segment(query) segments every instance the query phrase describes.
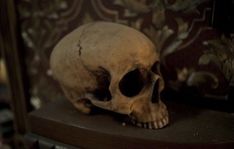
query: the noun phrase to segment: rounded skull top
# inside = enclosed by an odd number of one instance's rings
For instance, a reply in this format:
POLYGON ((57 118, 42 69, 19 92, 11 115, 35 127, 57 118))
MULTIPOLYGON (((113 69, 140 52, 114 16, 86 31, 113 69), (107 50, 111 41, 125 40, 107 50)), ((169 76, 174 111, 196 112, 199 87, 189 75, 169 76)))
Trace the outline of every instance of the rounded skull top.
POLYGON ((93 106, 119 113, 128 115, 132 121, 132 123, 140 127, 155 129, 163 127, 168 124, 168 112, 166 107, 160 98, 160 93, 164 87, 164 82, 159 69, 159 54, 155 46, 145 35, 138 31, 127 26, 115 23, 105 22, 96 22, 83 25, 79 27, 61 39, 52 52, 50 60, 50 65, 55 79, 60 83, 65 95, 72 104, 80 111, 84 113, 90 113, 93 106))

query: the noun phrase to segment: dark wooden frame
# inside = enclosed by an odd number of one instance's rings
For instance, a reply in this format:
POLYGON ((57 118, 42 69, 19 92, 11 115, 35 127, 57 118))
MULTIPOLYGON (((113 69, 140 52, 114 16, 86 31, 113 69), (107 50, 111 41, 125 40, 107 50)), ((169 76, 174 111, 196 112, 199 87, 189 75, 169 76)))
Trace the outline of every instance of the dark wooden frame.
POLYGON ((17 19, 17 14, 15 2, 14 0, 1 0, 0 3, 0 16, 0 27, 1 31, 0 42, 0 48, 3 53, 3 57, 5 58, 7 70, 7 73, 10 79, 8 80, 9 82, 10 93, 12 102, 11 103, 13 111, 15 117, 14 121, 15 125, 15 128, 17 132, 23 134, 27 132, 28 130, 27 116, 26 97, 26 93, 23 75, 23 63, 21 55, 23 51, 20 33, 20 28, 17 19))

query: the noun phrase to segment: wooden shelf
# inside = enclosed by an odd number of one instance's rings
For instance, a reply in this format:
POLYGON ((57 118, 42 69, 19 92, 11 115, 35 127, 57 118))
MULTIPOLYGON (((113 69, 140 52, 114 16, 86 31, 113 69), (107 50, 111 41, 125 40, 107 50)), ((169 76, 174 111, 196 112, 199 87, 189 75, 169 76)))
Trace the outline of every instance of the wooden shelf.
POLYGON ((232 114, 208 110, 198 109, 193 107, 171 103, 167 103, 171 119, 170 125, 162 129, 156 130, 151 130, 135 127, 130 125, 122 126, 120 121, 110 114, 85 115, 80 113, 66 100, 59 100, 45 106, 38 110, 29 114, 29 124, 31 127, 31 132, 63 143, 84 148, 141 148, 213 148, 234 148, 234 115, 232 114))

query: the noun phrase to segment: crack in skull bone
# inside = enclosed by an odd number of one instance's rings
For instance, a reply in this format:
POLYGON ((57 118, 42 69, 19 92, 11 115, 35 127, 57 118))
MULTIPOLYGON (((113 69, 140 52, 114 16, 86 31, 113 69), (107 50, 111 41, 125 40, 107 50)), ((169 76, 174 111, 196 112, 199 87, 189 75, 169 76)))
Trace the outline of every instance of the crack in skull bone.
POLYGON ((82 50, 81 44, 79 39, 77 46, 79 48, 78 51, 80 57, 82 53, 81 54, 82 50))

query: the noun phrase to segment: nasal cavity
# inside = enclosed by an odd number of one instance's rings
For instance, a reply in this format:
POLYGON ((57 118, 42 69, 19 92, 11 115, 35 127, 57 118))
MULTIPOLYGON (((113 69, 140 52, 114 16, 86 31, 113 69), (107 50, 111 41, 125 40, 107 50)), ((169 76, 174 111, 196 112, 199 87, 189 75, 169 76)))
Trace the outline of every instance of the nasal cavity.
POLYGON ((152 103, 157 103, 159 101, 160 95, 158 89, 159 91, 159 82, 160 84, 159 79, 154 83, 153 88, 153 90, 151 100, 152 103))
POLYGON ((122 94, 128 97, 132 97, 138 95, 144 86, 144 80, 139 69, 134 69, 136 70, 131 71, 124 75, 124 76, 121 80, 119 84, 119 88, 122 94))

